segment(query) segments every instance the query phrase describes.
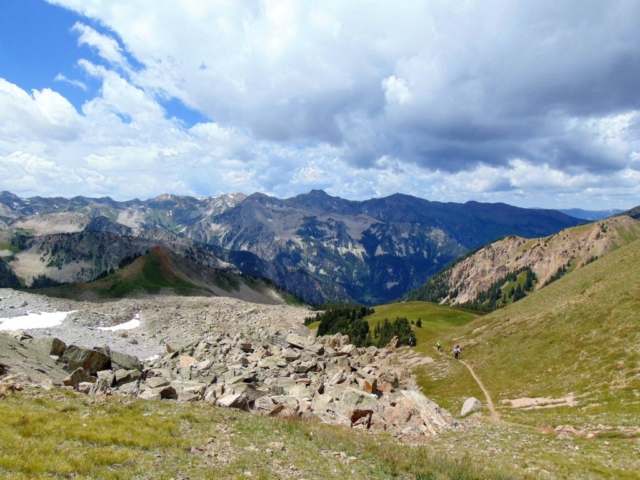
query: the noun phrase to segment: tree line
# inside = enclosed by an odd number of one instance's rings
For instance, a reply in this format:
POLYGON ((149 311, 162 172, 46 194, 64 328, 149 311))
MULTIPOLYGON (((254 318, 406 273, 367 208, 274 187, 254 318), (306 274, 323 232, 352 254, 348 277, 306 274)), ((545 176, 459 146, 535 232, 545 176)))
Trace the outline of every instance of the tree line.
POLYGON ((315 322, 320 322, 316 336, 331 335, 338 333, 349 336, 350 342, 358 347, 374 346, 381 348, 387 345, 394 336, 398 336, 400 345, 408 345, 411 337, 415 346, 415 337, 412 332, 410 322, 407 318, 399 317, 392 322, 385 318, 381 324, 379 321, 372 332, 365 317, 376 312, 373 308, 364 306, 348 304, 335 304, 325 305, 325 310, 305 319, 305 326, 315 322))

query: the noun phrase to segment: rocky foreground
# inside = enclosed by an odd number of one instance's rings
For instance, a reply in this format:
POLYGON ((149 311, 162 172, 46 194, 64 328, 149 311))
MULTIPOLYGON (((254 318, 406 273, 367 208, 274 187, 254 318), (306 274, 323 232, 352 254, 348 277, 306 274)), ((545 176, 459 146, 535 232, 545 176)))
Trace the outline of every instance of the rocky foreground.
POLYGON ((296 417, 380 432, 385 431, 399 437, 432 436, 457 426, 451 415, 417 391, 408 371, 394 362, 396 345, 392 343, 386 348, 355 348, 344 335, 312 339, 301 321, 309 312, 302 308, 249 304, 231 299, 164 297, 95 304, 62 301, 0 289, 0 319, 39 309, 75 311, 63 325, 47 329, 37 329, 0 335, 0 382, 29 383, 50 387, 62 385, 90 395, 122 395, 147 399, 187 402, 207 402, 220 407, 235 408, 267 416, 296 417), (135 317, 141 320, 140 328, 121 332, 95 330, 100 325, 113 326, 135 317))

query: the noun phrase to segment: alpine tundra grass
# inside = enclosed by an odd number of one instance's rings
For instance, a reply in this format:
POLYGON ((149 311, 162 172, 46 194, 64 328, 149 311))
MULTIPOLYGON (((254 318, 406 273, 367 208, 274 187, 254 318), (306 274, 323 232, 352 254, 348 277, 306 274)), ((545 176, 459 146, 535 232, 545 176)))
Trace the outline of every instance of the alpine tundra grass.
POLYGON ((360 479, 383 478, 432 479, 504 479, 517 477, 490 471, 468 455, 433 451, 423 446, 406 446, 386 436, 376 436, 346 428, 296 420, 274 419, 250 415, 239 411, 214 408, 205 403, 195 404, 129 399, 125 397, 89 397, 59 389, 48 391, 28 389, 20 392, 8 393, 0 400, 0 416, 3 426, 0 430, 0 477, 10 479, 24 479, 60 477, 113 479, 228 478, 310 478, 317 479, 340 478, 360 479))

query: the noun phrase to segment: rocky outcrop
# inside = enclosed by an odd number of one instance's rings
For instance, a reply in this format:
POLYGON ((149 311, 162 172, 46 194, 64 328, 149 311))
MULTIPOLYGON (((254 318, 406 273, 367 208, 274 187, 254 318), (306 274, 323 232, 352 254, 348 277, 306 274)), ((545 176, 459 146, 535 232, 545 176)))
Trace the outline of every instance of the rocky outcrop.
MULTIPOLYGON (((55 338, 31 338, 30 332, 14 332, 12 336, 0 334, 0 374, 4 378, 24 374, 23 383, 57 385, 94 395, 120 395, 145 399, 185 402, 206 402, 221 408, 235 408, 266 416, 301 418, 376 432, 387 432, 396 436, 434 435, 455 425, 451 416, 417 391, 408 371, 394 364, 395 350, 393 344, 383 348, 358 348, 344 335, 311 338, 301 321, 309 311, 301 308, 249 304, 229 299, 159 297, 152 306, 132 300, 104 305, 90 304, 91 312, 76 313, 66 327, 71 332, 81 323, 91 327, 66 339, 69 346, 55 338), (140 345, 132 345, 124 354, 106 346, 89 348, 78 346, 83 343, 115 345, 118 350, 127 343, 112 343, 113 339, 121 339, 118 334, 108 337, 95 327, 121 324, 139 313, 145 329, 120 332, 141 341, 163 341, 166 350, 155 359, 142 362, 130 354, 140 345)), ((18 315, 38 305, 35 296, 11 295, 0 302, 9 311, 18 315)), ((65 305, 66 311, 82 306, 74 303, 65 305)), ((64 335, 64 330, 51 330, 64 335)))
POLYGON ((456 425, 452 416, 415 389, 407 371, 392 364, 393 348, 357 348, 349 343, 348 337, 339 334, 315 339, 295 334, 282 335, 252 343, 238 336, 220 335, 185 344, 171 343, 164 356, 146 364, 142 373, 134 378, 129 372, 118 370, 109 379, 109 392, 138 396, 144 399, 164 399, 184 402, 205 401, 222 408, 233 408, 273 417, 301 417, 323 422, 380 432, 385 431, 398 436, 417 435, 433 436, 456 425))
POLYGON ((526 268, 530 268, 537 278, 534 289, 542 288, 562 269, 577 270, 616 249, 640 238, 640 223, 627 216, 618 216, 583 226, 563 230, 558 233, 542 238, 529 239, 511 235, 487 245, 470 255, 455 262, 432 278, 425 284, 405 296, 405 300, 433 301, 451 305, 458 305, 474 301, 482 294, 487 292, 498 282, 503 281, 508 273, 521 271, 526 268))
POLYGON ((99 371, 110 369, 111 365, 110 358, 108 354, 97 350, 71 345, 65 352, 61 359, 62 362, 66 364, 67 368, 71 371, 81 368, 85 369, 90 374, 95 374, 99 371))

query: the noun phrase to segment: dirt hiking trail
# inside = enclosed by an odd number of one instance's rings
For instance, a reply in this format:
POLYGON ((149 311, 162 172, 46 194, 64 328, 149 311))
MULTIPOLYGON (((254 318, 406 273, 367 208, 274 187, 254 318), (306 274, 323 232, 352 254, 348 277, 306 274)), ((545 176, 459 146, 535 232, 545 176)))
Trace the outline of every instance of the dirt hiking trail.
POLYGON ((490 418, 492 422, 496 423, 500 423, 500 415, 496 410, 492 400, 488 391, 485 387, 481 380, 477 375, 471 366, 466 362, 462 360, 459 360, 469 371, 476 382, 485 395, 487 406, 490 412, 490 418))
MULTIPOLYGON (((536 427, 528 425, 506 421, 501 419, 500 414, 496 409, 489 392, 486 388, 483 383, 470 364, 460 359, 458 361, 464 365, 469 371, 475 381, 484 394, 486 400, 486 404, 490 414, 489 418, 492 423, 497 424, 522 428, 536 431, 540 433, 550 433, 547 427, 536 427)), ((407 367, 410 371, 414 368, 419 366, 428 364, 433 362, 433 359, 413 350, 408 349, 405 351, 396 353, 396 359, 403 365, 407 367)), ((435 351, 445 358, 449 357, 442 351, 435 351)))

